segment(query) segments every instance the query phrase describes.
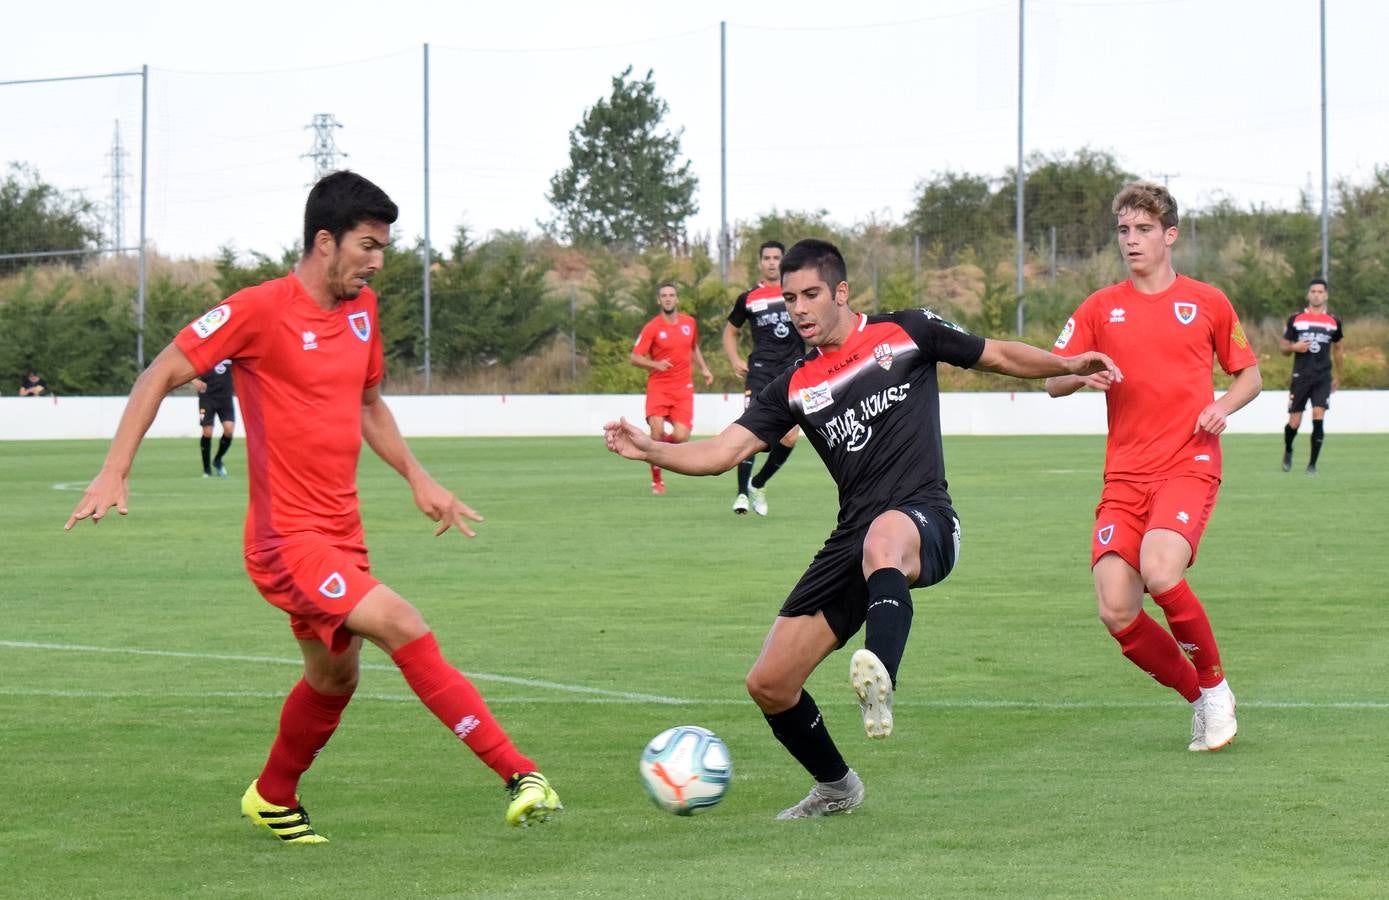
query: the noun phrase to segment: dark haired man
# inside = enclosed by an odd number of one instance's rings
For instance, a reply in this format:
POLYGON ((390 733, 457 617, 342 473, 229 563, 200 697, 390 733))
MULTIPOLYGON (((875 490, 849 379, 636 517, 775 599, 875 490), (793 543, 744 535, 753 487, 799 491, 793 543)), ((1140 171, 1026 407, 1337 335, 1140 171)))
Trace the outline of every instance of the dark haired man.
POLYGON ((1329 287, 1323 278, 1313 278, 1307 290, 1307 306, 1300 312, 1290 316, 1279 342, 1282 352, 1294 354, 1288 409, 1289 417, 1284 429, 1285 449, 1282 460, 1283 472, 1291 470, 1294 443, 1305 408, 1310 400, 1312 407, 1312 425, 1311 448, 1306 474, 1315 475, 1324 437, 1324 421, 1331 393, 1338 388, 1343 361, 1340 343, 1343 337, 1342 320, 1327 311, 1329 287))
POLYGON ((1178 206, 1165 186, 1143 180, 1125 185, 1111 203, 1119 246, 1130 278, 1092 293, 1071 316, 1053 345, 1064 356, 1102 350, 1121 364, 1128 378, 1119 385, 1106 373, 1048 378, 1048 394, 1062 398, 1086 386, 1106 392, 1108 432, 1103 487, 1092 533, 1091 564, 1100 618, 1127 660, 1190 703, 1193 717, 1189 751, 1214 752, 1229 744, 1237 734, 1236 707, 1206 610, 1185 579, 1215 505, 1222 478, 1220 436, 1229 416, 1246 405, 1262 388, 1257 358, 1227 297, 1219 289, 1174 272, 1171 255, 1178 233, 1178 206), (1213 357, 1235 379, 1222 397, 1214 397, 1211 377, 1213 357), (1165 615, 1167 630, 1143 610, 1145 591, 1165 615))
POLYGON ((317 182, 306 204, 304 254, 291 274, 239 291, 182 330, 137 379, 105 462, 64 527, 88 517, 98 523, 112 505, 127 514, 128 476, 136 450, 166 394, 223 358, 235 361, 243 412, 248 422, 247 463, 250 499, 245 528, 245 567, 264 598, 287 612, 304 659, 304 674, 286 699, 267 764, 242 797, 241 812, 288 844, 322 843, 297 796, 298 781, 334 732, 358 682, 363 637, 387 652, 419 699, 508 785, 512 797, 504 818, 514 826, 544 820, 561 805, 549 783, 511 743, 470 681, 443 658, 431 630, 415 607, 371 575, 360 517, 355 479, 361 439, 409 482, 417 508, 438 524, 436 537, 455 527, 470 538, 479 515, 431 477, 410 452, 379 390, 384 368, 376 296, 367 285, 381 267, 398 208, 383 191, 361 176, 344 170, 317 182))
POLYGON ((200 448, 204 477, 210 477, 215 473, 219 477, 227 477, 227 472, 223 460, 232 443, 235 425, 235 412, 233 394, 232 360, 224 358, 206 372, 193 379, 192 383, 199 395, 199 422, 202 430, 200 448), (222 432, 215 458, 211 452, 211 440, 215 421, 221 421, 222 432))
MULTIPOLYGON (((712 384, 713 377, 699 349, 697 323, 692 316, 678 312, 678 293, 675 284, 667 282, 658 287, 658 314, 645 324, 630 353, 630 363, 648 371, 645 406, 645 414, 652 440, 679 443, 688 440, 693 424, 694 389, 692 378, 692 361, 698 364, 706 385, 712 384)), ((651 465, 652 493, 661 496, 665 491, 661 468, 651 465)))
POLYGON ((869 738, 884 738, 893 731, 892 697, 912 618, 911 589, 941 582, 956 564, 960 529, 946 489, 939 415, 937 362, 1025 377, 1105 371, 1120 377, 1106 356, 1093 352, 1068 360, 1022 343, 981 339, 923 309, 869 316, 851 311, 844 258, 832 243, 805 239, 792 247, 781 262, 783 298, 794 325, 809 349, 800 364, 783 373, 755 398, 742 417, 713 438, 676 446, 654 442, 637 427, 623 420, 605 425, 605 442, 612 452, 690 475, 717 475, 779 440, 792 426, 800 426, 839 486, 840 509, 837 525, 784 603, 746 680, 747 689, 779 741, 816 781, 807 797, 777 815, 782 820, 846 813, 863 802, 864 783, 844 761, 804 683, 814 669, 863 627, 866 645, 851 657, 850 676, 869 738))
MULTIPOLYGON (((780 264, 786 248, 779 241, 769 240, 759 246, 759 267, 762 280, 755 286, 739 295, 730 312, 722 336, 723 348, 735 374, 745 378, 745 409, 750 406, 753 398, 804 353, 804 345, 792 325, 781 294, 780 264), (752 350, 745 361, 738 352, 738 333, 743 324, 751 322, 752 350)), ((737 465, 737 491, 732 509, 735 514, 746 515, 750 508, 760 516, 766 516, 769 510, 764 486, 789 457, 800 431, 794 427, 772 447, 762 468, 753 476, 754 456, 744 460, 737 465)))

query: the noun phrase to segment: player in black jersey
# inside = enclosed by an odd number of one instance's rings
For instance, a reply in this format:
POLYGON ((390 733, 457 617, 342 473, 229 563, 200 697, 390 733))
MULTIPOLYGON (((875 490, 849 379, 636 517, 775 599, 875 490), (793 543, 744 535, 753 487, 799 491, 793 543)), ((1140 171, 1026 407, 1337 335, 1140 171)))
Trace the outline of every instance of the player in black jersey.
MULTIPOLYGON (((722 336, 723 347, 735 373, 745 378, 745 409, 762 389, 804 354, 804 345, 791 323, 780 288, 780 263, 786 248, 779 241, 769 240, 759 246, 759 266, 762 282, 738 296, 728 317, 722 336), (752 349, 746 361, 740 356, 738 345, 739 329, 747 322, 751 323, 752 349)), ((750 507, 761 517, 769 512, 764 486, 788 458, 799 434, 799 428, 793 428, 773 445, 762 468, 753 477, 754 457, 750 456, 737 465, 737 491, 732 508, 735 514, 746 515, 750 507)))
POLYGON ((211 477, 214 473, 221 478, 228 474, 222 460, 232 443, 235 425, 235 413, 230 359, 224 359, 210 370, 193 379, 192 383, 199 393, 199 417, 202 430, 200 448, 204 477, 211 477), (215 458, 211 454, 211 441, 214 419, 219 419, 222 426, 222 433, 215 458))
POLYGON ((685 474, 716 475, 775 442, 793 426, 800 425, 839 487, 840 510, 837 525, 781 608, 745 683, 776 737, 816 781, 807 798, 777 815, 784 820, 847 812, 863 802, 863 782, 842 758, 804 684, 819 663, 864 628, 866 646, 853 654, 849 670, 869 737, 882 738, 891 733, 893 692, 912 617, 911 588, 934 584, 948 576, 958 557, 959 527, 946 486, 939 422, 938 361, 1021 377, 1108 372, 1116 381, 1122 377, 1108 357, 1095 351, 1066 359, 1019 342, 988 340, 968 333, 921 308, 871 317, 854 313, 848 306, 849 290, 843 256, 828 242, 807 239, 793 246, 781 263, 783 297, 796 329, 810 349, 802 363, 780 375, 758 395, 742 417, 713 438, 677 445, 654 443, 642 428, 622 420, 605 425, 605 441, 612 452, 685 474))
POLYGON ((1284 430, 1285 448, 1282 460, 1282 471, 1289 471, 1292 465, 1294 441, 1306 406, 1310 400, 1313 415, 1310 458, 1306 471, 1308 475, 1316 475, 1318 460, 1324 438, 1324 421, 1331 393, 1339 387, 1339 375, 1343 368, 1343 355, 1340 345, 1343 335, 1341 320, 1327 311, 1328 285, 1323 278, 1315 278, 1309 283, 1306 308, 1289 317, 1279 342, 1282 352, 1294 354, 1288 409, 1289 417, 1284 430))

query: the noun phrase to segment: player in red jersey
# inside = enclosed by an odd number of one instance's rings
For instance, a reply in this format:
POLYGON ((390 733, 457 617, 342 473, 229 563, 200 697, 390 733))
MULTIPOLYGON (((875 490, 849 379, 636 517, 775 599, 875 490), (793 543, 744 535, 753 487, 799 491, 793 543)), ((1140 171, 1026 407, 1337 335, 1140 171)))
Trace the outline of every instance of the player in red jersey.
POLYGON ((793 246, 781 263, 783 298, 796 329, 809 349, 801 363, 781 374, 757 396, 741 418, 713 438, 676 446, 655 441, 625 419, 605 425, 606 446, 615 453, 691 475, 717 475, 776 442, 794 425, 801 428, 839 487, 840 510, 836 527, 784 603, 745 682, 775 736, 816 781, 806 798, 777 815, 782 820, 846 813, 862 803, 865 787, 837 749, 804 682, 825 658, 864 628, 864 647, 853 654, 849 671, 868 737, 885 738, 893 730, 892 701, 913 613, 910 589, 939 583, 952 571, 958 556, 960 529, 945 482, 936 369, 938 362, 1024 377, 1107 371, 1114 380, 1121 377, 1108 358, 1098 351, 1067 359, 1018 342, 987 340, 968 333, 922 309, 866 317, 851 311, 844 258, 831 243, 807 239, 793 246))
POLYGON ((453 528, 472 538, 479 515, 431 477, 407 447, 379 389, 384 370, 376 297, 367 285, 380 268, 398 208, 378 186, 345 170, 324 177, 311 190, 305 209, 305 253, 291 274, 238 292, 181 331, 137 379, 104 464, 67 521, 66 530, 89 516, 97 524, 111 507, 127 514, 128 476, 134 456, 165 395, 224 358, 234 360, 246 432, 249 503, 244 531, 247 572, 267 601, 287 611, 304 660, 304 675, 287 697, 267 763, 242 799, 242 813, 289 843, 322 843, 297 797, 298 781, 334 732, 358 682, 363 637, 387 652, 423 703, 507 783, 511 796, 505 819, 514 826, 543 820, 560 807, 558 797, 530 760, 518 752, 469 680, 443 658, 431 630, 415 607, 371 575, 358 506, 356 468, 362 439, 410 484, 417 507, 437 524, 436 537, 453 528))
POLYGON ((1341 320, 1327 311, 1328 287, 1324 278, 1313 278, 1307 292, 1307 305, 1304 310, 1289 317, 1285 330, 1279 341, 1282 352, 1295 354, 1289 397, 1289 418, 1284 430, 1285 448, 1282 460, 1282 471, 1289 471, 1292 465, 1293 445, 1307 402, 1311 401, 1313 416, 1310 457, 1306 472, 1314 476, 1324 437, 1324 419, 1331 393, 1339 387, 1339 375, 1343 368, 1343 358, 1340 343, 1343 337, 1341 320))
MULTIPOLYGON (((693 317, 678 312, 678 294, 674 284, 666 281, 658 289, 659 314, 644 326, 634 345, 629 359, 633 364, 648 371, 645 412, 652 440, 679 443, 687 441, 692 430, 694 391, 691 362, 697 363, 707 386, 712 384, 713 376, 706 364, 698 346, 697 324, 693 317), (666 433, 667 422, 672 430, 666 433)), ((663 494, 665 489, 660 467, 651 465, 652 493, 663 494)))
POLYGON ((1103 373, 1047 379, 1048 394, 1060 398, 1086 386, 1106 392, 1108 436, 1103 489, 1096 513, 1091 560, 1100 617, 1126 657, 1156 680, 1178 692, 1193 706, 1191 751, 1215 751, 1227 745, 1237 733, 1234 703, 1207 613, 1185 579, 1216 501, 1221 478, 1220 436, 1230 416, 1259 394, 1262 385, 1257 359, 1226 296, 1216 288, 1174 272, 1170 251, 1178 235, 1178 206, 1165 187, 1147 181, 1126 184, 1113 201, 1119 246, 1131 278, 1091 294, 1074 313, 1055 343, 1055 352, 1066 355, 1098 350, 1110 355, 1126 374, 1120 385, 1103 373), (1215 399, 1211 379, 1212 357, 1235 378, 1226 393, 1215 399), (1163 611, 1171 634, 1142 610, 1145 589, 1163 611))

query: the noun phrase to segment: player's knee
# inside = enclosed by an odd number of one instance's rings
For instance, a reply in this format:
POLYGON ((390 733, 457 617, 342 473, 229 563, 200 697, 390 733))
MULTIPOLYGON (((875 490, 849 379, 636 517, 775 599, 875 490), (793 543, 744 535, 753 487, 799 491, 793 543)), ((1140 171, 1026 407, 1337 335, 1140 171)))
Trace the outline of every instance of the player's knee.
POLYGON ((1136 618, 1141 607, 1134 608, 1127 604, 1108 604, 1102 599, 1098 605, 1098 615, 1101 621, 1110 633, 1116 633, 1131 625, 1136 618))
POLYGON ((359 681, 359 672, 354 666, 352 669, 313 673, 306 673, 306 679, 313 690, 321 694, 330 695, 346 695, 354 693, 359 681))
POLYGON ((1149 561, 1145 559, 1141 569, 1141 574, 1145 586, 1149 594, 1154 595, 1164 593, 1177 585, 1184 576, 1184 566, 1174 560, 1160 559, 1149 561))
POLYGON ((747 675, 745 685, 749 695, 756 705, 765 713, 776 713, 789 708, 794 702, 797 689, 791 690, 771 679, 761 669, 754 667, 747 675))

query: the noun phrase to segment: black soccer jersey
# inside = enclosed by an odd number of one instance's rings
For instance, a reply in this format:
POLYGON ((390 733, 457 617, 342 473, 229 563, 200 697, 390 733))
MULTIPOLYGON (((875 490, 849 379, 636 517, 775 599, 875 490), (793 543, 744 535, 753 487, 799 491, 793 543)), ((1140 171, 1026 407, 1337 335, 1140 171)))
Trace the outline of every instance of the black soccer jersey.
POLYGON ((759 394, 738 422, 771 446, 793 425, 800 425, 839 487, 839 527, 862 527, 886 509, 905 504, 948 506, 950 502, 944 470, 936 363, 945 362, 965 369, 975 365, 983 351, 984 339, 966 332, 929 311, 919 309, 872 316, 860 315, 855 330, 842 346, 830 353, 811 349, 803 363, 781 375, 759 394))
POLYGON ((1343 339, 1342 323, 1338 317, 1324 312, 1319 313, 1307 309, 1288 317, 1283 338, 1291 342, 1305 341, 1309 344, 1308 351, 1294 353, 1294 375, 1316 377, 1329 377, 1332 373, 1331 345, 1343 339))
POLYGON ((231 370, 233 364, 231 359, 224 359, 207 372, 198 376, 199 380, 203 381, 207 388, 201 393, 205 400, 210 401, 231 399, 233 391, 233 386, 231 370))
POLYGON ((752 322, 752 350, 748 358, 749 367, 766 367, 778 373, 804 354, 804 344, 791 322, 780 286, 759 283, 756 287, 740 295, 735 302, 726 320, 736 328, 741 328, 745 322, 752 322))

